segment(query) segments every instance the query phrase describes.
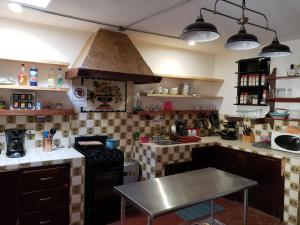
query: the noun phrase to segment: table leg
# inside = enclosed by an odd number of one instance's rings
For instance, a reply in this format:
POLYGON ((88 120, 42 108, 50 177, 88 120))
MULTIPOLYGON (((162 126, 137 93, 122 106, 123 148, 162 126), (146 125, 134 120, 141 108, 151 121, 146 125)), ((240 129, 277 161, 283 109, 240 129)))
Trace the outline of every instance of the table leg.
POLYGON ((121 225, 125 225, 125 200, 122 196, 121 198, 121 216, 120 221, 121 219, 121 225))
POLYGON ((149 216, 148 215, 148 220, 147 225, 152 225, 153 223, 153 218, 149 216))
POLYGON ((244 191, 244 210, 243 221, 244 223, 242 224, 247 225, 247 214, 248 200, 248 189, 247 187, 244 191))
POLYGON ((211 212, 210 216, 211 224, 215 223, 214 222, 214 200, 211 200, 211 212))

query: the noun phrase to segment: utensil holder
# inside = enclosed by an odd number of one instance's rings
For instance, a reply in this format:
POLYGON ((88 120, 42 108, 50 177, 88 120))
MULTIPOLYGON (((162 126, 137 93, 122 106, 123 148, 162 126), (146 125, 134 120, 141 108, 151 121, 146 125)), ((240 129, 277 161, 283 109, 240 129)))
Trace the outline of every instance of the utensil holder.
POLYGON ((247 143, 251 143, 255 142, 255 137, 252 133, 251 135, 243 135, 242 140, 243 142, 247 143))
POLYGON ((50 138, 43 138, 43 151, 48 152, 52 151, 52 140, 54 139, 50 138))

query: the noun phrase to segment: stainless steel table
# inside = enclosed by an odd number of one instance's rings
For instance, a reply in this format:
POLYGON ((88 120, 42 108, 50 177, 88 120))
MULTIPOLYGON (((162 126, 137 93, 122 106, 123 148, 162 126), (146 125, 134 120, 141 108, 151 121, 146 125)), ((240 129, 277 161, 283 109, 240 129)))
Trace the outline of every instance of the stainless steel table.
POLYGON ((210 224, 224 224, 214 218, 214 199, 220 197, 240 191, 244 191, 244 225, 247 225, 248 188, 257 185, 256 181, 251 180, 213 168, 206 168, 170 176, 152 179, 140 182, 123 185, 114 187, 116 192, 121 196, 121 224, 124 225, 125 217, 125 200, 129 201, 133 205, 148 216, 148 225, 152 225, 153 219, 164 214, 170 213, 180 209, 188 207, 198 203, 210 200, 211 202, 211 213, 210 217, 206 222, 210 224))

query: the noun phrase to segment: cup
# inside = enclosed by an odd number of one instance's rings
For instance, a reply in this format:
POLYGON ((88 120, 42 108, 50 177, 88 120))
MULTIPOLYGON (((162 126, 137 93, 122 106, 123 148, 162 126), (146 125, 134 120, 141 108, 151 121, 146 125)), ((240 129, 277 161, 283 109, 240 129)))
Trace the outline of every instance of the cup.
POLYGON ((50 138, 43 138, 43 150, 44 152, 48 152, 52 151, 52 140, 54 139, 50 138))

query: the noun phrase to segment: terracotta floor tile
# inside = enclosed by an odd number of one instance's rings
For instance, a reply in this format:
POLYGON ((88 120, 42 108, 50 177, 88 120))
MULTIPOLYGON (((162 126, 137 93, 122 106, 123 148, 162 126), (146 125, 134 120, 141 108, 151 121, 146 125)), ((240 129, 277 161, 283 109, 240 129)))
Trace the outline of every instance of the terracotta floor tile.
MULTIPOLYGON (((243 225, 243 205, 239 203, 228 200, 224 198, 216 199, 216 203, 217 203, 223 206, 225 210, 221 212, 216 214, 215 217, 227 225, 243 225)), ((273 217, 258 210, 249 207, 248 214, 248 225, 284 225, 278 219, 273 217)), ((154 225, 192 225, 196 222, 185 222, 179 217, 175 213, 171 213, 154 219, 154 225)), ((134 209, 130 209, 126 211, 126 218, 125 225, 147 225, 147 220, 146 216, 140 213, 134 209)), ((120 225, 120 222, 116 222, 109 225, 120 225)))

